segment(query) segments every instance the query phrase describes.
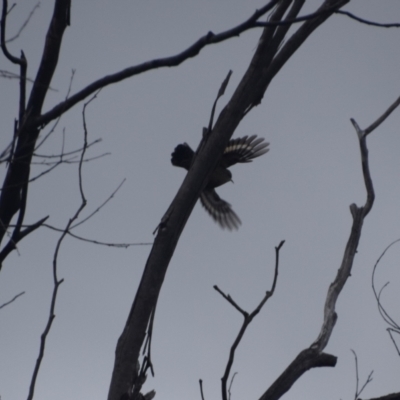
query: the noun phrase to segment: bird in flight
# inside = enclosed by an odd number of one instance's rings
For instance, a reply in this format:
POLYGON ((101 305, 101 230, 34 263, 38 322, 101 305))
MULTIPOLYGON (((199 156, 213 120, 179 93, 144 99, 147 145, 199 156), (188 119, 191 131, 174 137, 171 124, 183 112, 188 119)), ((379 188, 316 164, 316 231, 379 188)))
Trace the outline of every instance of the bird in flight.
MULTIPOLYGON (((232 173, 228 168, 237 163, 247 163, 269 151, 269 142, 264 142, 264 138, 259 138, 255 135, 234 139, 229 141, 219 162, 209 179, 208 183, 200 195, 200 200, 202 205, 211 216, 222 228, 226 228, 230 230, 238 228, 241 222, 229 203, 219 197, 215 188, 228 182, 232 181, 232 173)), ((177 146, 172 154, 171 163, 176 166, 189 170, 195 153, 186 142, 177 146)))

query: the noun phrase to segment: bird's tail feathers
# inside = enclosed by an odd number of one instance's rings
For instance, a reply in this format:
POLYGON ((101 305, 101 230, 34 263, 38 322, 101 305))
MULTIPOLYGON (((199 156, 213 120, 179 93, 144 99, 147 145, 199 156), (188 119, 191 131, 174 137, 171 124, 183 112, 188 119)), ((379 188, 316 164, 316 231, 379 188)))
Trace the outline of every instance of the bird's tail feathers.
POLYGON ((187 171, 190 168, 194 154, 194 152, 187 143, 182 143, 184 144, 179 144, 174 150, 174 151, 171 156, 171 163, 175 166, 181 167, 186 169, 187 171))

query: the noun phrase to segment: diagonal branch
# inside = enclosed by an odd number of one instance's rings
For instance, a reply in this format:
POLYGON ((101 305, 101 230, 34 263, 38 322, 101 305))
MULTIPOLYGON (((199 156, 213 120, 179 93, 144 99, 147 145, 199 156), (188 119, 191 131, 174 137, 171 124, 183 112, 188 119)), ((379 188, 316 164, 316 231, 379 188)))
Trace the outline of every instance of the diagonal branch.
MULTIPOLYGON (((272 60, 280 46, 270 48, 275 33, 280 26, 265 28, 250 66, 234 93, 231 99, 220 114, 207 141, 196 157, 179 190, 163 218, 158 230, 153 246, 145 266, 141 281, 123 331, 118 341, 112 378, 109 391, 108 400, 120 400, 121 396, 129 392, 134 382, 135 370, 144 341, 149 320, 156 304, 166 273, 170 261, 187 220, 207 180, 222 156, 223 150, 248 109, 258 101, 263 93, 254 89, 265 90, 275 74, 271 69, 272 60)), ((296 45, 289 48, 284 46, 286 59, 293 54, 314 30, 332 14, 333 10, 319 17, 304 23, 295 34, 296 38, 296 45), (307 29, 302 28, 306 25, 307 29)), ((299 0, 284 0, 279 3, 270 19, 271 21, 280 20, 293 2, 293 9, 299 9, 299 0)), ((325 0, 323 7, 324 11, 334 5, 338 8, 345 4, 350 0, 325 0)))
POLYGON ((80 91, 39 117, 34 122, 36 127, 45 125, 65 112, 94 92, 109 85, 116 83, 133 76, 155 69, 165 67, 171 67, 179 65, 183 62, 198 55, 203 48, 209 45, 218 43, 240 35, 247 30, 256 28, 255 22, 273 8, 280 0, 271 0, 269 3, 258 10, 249 18, 244 22, 226 31, 216 34, 211 31, 199 39, 185 50, 178 54, 173 56, 153 60, 145 62, 136 66, 129 67, 116 73, 106 76, 93 82, 80 91))
POLYGON ((348 11, 342 10, 338 10, 334 12, 340 15, 344 15, 350 18, 367 25, 379 27, 390 28, 394 27, 398 28, 400 27, 400 23, 380 23, 364 19, 359 17, 352 13, 348 11))
MULTIPOLYGON (((29 128, 29 120, 35 118, 40 114, 46 94, 56 67, 64 31, 69 22, 70 0, 56 0, 52 19, 47 33, 45 46, 37 75, 32 89, 27 108, 25 113, 25 75, 22 70, 21 75, 20 114, 18 129, 15 133, 15 151, 12 155, 6 176, 2 187, 3 189, 0 196, 0 242, 2 241, 12 218, 19 210, 18 223, 15 231, 17 236, 23 222, 27 192, 27 184, 29 179, 31 159, 39 132, 37 128, 29 128)), ((4 39, 5 19, 2 17, 2 40, 4 39)), ((7 4, 7 0, 3 0, 3 17, 7 4)))
POLYGON ((383 123, 390 114, 399 106, 400 102, 400 96, 378 119, 367 128, 365 130, 365 135, 367 135, 371 133, 374 130, 382 123, 383 123))
POLYGON ((16 295, 10 300, 6 302, 1 305, 0 304, 0 309, 1 309, 12 303, 19 297, 25 294, 24 290, 23 292, 20 293, 16 295))
MULTIPOLYGON (((324 313, 324 320, 318 337, 310 347, 300 352, 298 356, 293 360, 289 366, 271 386, 260 398, 260 400, 275 400, 280 398, 283 394, 287 392, 297 379, 308 370, 311 368, 323 366, 335 366, 336 362, 336 357, 323 353, 324 349, 328 343, 337 319, 337 315, 335 309, 337 300, 351 272, 358 245, 360 239, 364 220, 373 206, 375 195, 369 168, 368 151, 366 143, 367 130, 361 130, 356 122, 352 119, 351 121, 357 133, 361 154, 361 158, 364 182, 367 194, 364 206, 358 208, 354 203, 349 207, 353 218, 353 222, 349 238, 346 246, 341 265, 334 280, 329 287, 325 302, 324 313)), ((385 112, 377 121, 383 120, 383 118, 387 112, 385 112)), ((371 131, 376 128, 380 124, 376 124, 371 131)), ((395 394, 393 399, 397 399, 398 394, 395 394)), ((382 399, 386 399, 385 395, 382 399)))

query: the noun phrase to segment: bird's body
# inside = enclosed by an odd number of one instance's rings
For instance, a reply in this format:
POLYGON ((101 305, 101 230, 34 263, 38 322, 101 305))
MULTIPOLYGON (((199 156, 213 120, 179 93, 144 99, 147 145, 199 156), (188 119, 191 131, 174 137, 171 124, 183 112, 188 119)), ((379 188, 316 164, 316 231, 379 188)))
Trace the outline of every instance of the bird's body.
MULTIPOLYGON (((264 138, 259 138, 255 135, 252 136, 230 140, 219 163, 211 175, 207 184, 200 196, 201 203, 214 220, 223 228, 234 229, 238 229, 241 222, 236 213, 232 210, 231 205, 219 197, 214 189, 232 180, 232 173, 228 168, 237 163, 247 163, 269 151, 268 147, 270 143, 264 142, 264 138)), ((176 166, 189 170, 193 160, 194 152, 186 142, 177 146, 172 154, 171 163, 176 166)))

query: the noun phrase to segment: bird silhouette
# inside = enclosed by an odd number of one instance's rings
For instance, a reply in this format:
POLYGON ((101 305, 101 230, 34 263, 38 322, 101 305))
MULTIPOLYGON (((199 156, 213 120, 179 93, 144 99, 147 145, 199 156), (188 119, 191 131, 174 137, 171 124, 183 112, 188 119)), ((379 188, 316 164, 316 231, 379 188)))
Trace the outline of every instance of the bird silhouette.
MULTIPOLYGON (((255 158, 261 156, 269 151, 269 142, 264 142, 264 138, 259 138, 255 135, 234 139, 229 141, 219 162, 209 179, 208 183, 200 195, 200 200, 202 205, 211 216, 222 228, 226 228, 230 230, 239 228, 241 221, 228 202, 220 198, 214 189, 228 182, 232 181, 232 173, 228 168, 233 165, 239 163, 249 163, 255 158)), ((186 142, 177 146, 172 154, 171 163, 176 166, 189 170, 193 160, 194 152, 186 142)))

